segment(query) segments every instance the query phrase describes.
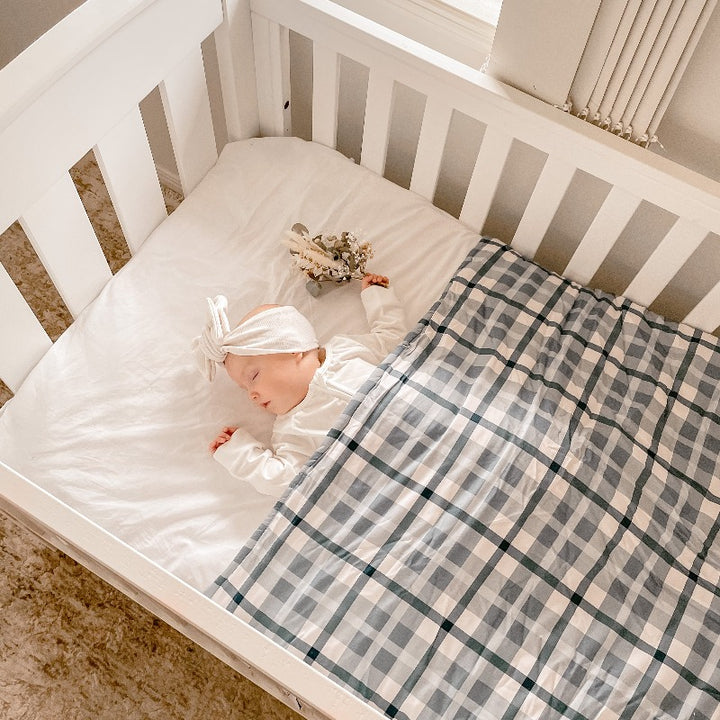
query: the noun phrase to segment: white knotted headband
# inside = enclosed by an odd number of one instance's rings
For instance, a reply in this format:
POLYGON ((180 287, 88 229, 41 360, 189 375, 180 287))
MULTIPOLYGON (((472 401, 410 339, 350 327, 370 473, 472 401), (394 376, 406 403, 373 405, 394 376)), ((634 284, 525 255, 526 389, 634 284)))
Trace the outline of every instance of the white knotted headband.
POLYGON ((314 329, 308 320, 293 306, 277 306, 261 311, 242 322, 231 331, 227 315, 228 303, 225 296, 219 295, 212 299, 207 297, 208 309, 208 319, 202 334, 193 340, 193 350, 199 367, 208 380, 213 381, 218 366, 223 364, 227 355, 253 356, 271 354, 302 352, 319 347, 314 329))

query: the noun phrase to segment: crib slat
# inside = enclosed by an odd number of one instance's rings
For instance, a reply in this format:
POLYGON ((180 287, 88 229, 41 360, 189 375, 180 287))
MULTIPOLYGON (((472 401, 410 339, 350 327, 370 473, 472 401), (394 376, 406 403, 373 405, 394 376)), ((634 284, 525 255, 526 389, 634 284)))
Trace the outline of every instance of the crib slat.
POLYGON ((636 210, 642 200, 615 186, 611 190, 563 272, 570 278, 582 284, 587 285, 595 274, 636 210))
POLYGON ((339 89, 339 56, 332 50, 315 42, 313 49, 313 88, 312 111, 312 136, 314 141, 332 148, 337 146, 337 120, 339 89))
POLYGON ((218 60, 219 76, 225 120, 229 142, 259 136, 259 123, 257 105, 257 93, 252 38, 252 28, 250 16, 245 5, 231 0, 222 0, 222 7, 225 20, 214 32, 214 36, 218 60))
POLYGON ((459 219, 463 223, 475 231, 480 232, 485 224, 506 160, 512 144, 512 137, 493 126, 487 126, 466 193, 459 219))
POLYGON ((12 392, 16 392, 27 373, 50 347, 51 341, 17 288, 3 266, 0 263, 0 306, 3 310, 0 314, 0 376, 12 392))
POLYGON ((628 297, 645 306, 649 306, 660 293, 702 242, 708 234, 708 230, 700 227, 684 218, 679 218, 672 227, 626 289, 624 294, 628 297))
POLYGON ((445 143, 449 128, 452 114, 452 107, 429 96, 424 112, 418 144, 417 151, 409 189, 432 201, 434 197, 440 170, 445 143))
POLYGON ((168 216, 139 108, 136 106, 114 129, 98 142, 95 149, 95 154, 128 246, 133 253, 137 251, 146 237, 168 216))
POLYGON ((217 155, 208 94, 201 51, 198 47, 179 63, 160 85, 160 90, 183 192, 187 195, 197 184, 217 160, 217 155))
POLYGON ((110 277, 111 273, 70 175, 65 173, 57 183, 20 218, 20 223, 71 314, 76 317, 88 303, 92 301, 110 277))
POLYGON ((253 39, 257 80, 259 123, 261 136, 284 136, 290 134, 290 117, 289 110, 290 92, 289 69, 289 30, 259 15, 252 14, 253 39))
POLYGON ((702 299, 685 318, 684 322, 708 332, 714 332, 720 325, 720 281, 702 299))
POLYGON ((361 164, 380 175, 384 172, 389 137, 390 123, 392 114, 394 91, 394 81, 392 77, 374 68, 370 68, 364 120, 361 159, 361 164))
POLYGON ((553 156, 549 156, 546 161, 511 243, 512 247, 524 256, 531 259, 535 254, 546 233, 574 175, 576 167, 553 156))

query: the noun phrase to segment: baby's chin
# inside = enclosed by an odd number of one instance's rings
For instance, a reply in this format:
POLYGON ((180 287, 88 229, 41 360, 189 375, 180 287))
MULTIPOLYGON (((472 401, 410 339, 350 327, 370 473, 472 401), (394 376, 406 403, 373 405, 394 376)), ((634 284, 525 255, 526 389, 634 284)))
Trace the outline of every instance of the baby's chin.
POLYGON ((263 411, 274 416, 279 416, 287 414, 291 410, 296 406, 288 407, 284 405, 277 403, 273 403, 272 401, 260 406, 263 411))
POLYGON ((261 407, 267 412, 276 416, 284 415, 295 409, 299 405, 300 405, 305 398, 304 396, 296 401, 283 402, 277 401, 278 402, 270 401, 261 407))

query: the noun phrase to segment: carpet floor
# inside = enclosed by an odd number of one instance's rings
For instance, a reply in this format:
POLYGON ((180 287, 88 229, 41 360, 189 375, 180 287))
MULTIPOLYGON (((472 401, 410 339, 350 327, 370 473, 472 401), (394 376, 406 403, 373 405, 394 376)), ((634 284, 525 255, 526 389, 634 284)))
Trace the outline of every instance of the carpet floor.
MULTIPOLYGON (((221 720, 294 720, 300 716, 58 550, 53 549, 5 514, 0 512, 0 718, 6 720, 190 720, 212 717, 221 720)), ((49 334, 54 340, 72 319, 17 223, 0 237, 0 259, 49 334)), ((93 156, 89 153, 71 172, 112 270, 116 272, 128 259, 129 253, 93 156)), ((176 207, 181 197, 167 189, 165 195, 169 211, 176 207)), ((5 387, 0 387, 0 402, 6 402, 13 394, 5 387)))

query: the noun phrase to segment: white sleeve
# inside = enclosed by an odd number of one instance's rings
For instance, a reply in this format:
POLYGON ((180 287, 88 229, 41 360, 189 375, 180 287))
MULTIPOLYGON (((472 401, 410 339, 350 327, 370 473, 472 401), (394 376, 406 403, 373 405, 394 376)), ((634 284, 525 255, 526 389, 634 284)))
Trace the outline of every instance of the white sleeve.
POLYGON ((397 297, 392 289, 374 285, 362 291, 360 295, 363 304, 370 329, 370 333, 356 338, 369 348, 378 362, 382 361, 390 351, 396 347, 408 331, 407 320, 403 309, 397 297))
POLYGON ((278 499, 283 495, 289 484, 305 463, 307 456, 300 452, 294 452, 289 449, 281 455, 262 445, 248 431, 238 428, 230 439, 215 451, 214 458, 234 476, 249 482, 260 492, 278 499))

